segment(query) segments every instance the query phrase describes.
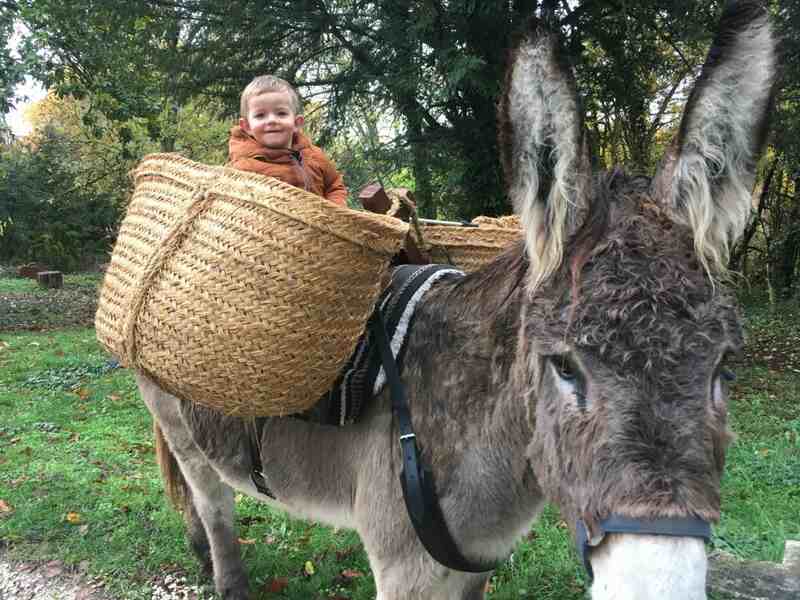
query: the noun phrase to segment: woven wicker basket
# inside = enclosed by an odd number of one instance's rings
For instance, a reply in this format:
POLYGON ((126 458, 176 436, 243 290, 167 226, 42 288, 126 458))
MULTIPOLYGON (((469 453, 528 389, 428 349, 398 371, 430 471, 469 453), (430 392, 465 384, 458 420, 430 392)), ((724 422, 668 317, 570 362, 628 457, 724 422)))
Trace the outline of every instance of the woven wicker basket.
POLYGON ((127 366, 141 370, 174 395, 236 416, 269 416, 295 413, 309 408, 331 386, 363 330, 378 295, 391 258, 402 246, 409 225, 390 217, 346 209, 274 179, 219 167, 209 167, 167 153, 147 156, 134 171, 134 193, 118 237, 102 287, 95 321, 98 340, 127 366))
POLYGON ((512 244, 521 239, 522 235, 518 217, 514 216, 495 218, 481 216, 472 221, 479 227, 467 227, 443 225, 422 226, 422 236, 432 262, 453 265, 467 272, 476 271, 489 263, 512 244))

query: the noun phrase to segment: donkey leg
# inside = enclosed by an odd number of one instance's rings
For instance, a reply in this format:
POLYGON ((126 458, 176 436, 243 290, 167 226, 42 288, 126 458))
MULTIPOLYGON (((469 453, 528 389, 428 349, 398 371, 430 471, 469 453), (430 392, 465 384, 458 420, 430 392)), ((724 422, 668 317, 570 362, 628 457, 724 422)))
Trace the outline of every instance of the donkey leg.
POLYGON ((165 488, 165 492, 177 509, 182 513, 186 527, 187 539, 201 566, 203 578, 213 579, 213 566, 211 557, 210 544, 203 523, 198 514, 188 486, 174 454, 170 451, 162 429, 158 423, 155 419, 153 429, 156 454, 165 488))
POLYGON ((239 543, 234 527, 234 491, 223 481, 194 441, 191 432, 181 416, 179 400, 161 390, 147 378, 137 374, 137 381, 144 401, 158 422, 168 443, 168 450, 173 454, 188 488, 187 519, 190 524, 189 534, 193 545, 197 542, 201 555, 207 543, 210 550, 217 593, 225 600, 247 600, 249 584, 241 558, 239 543), (197 521, 202 522, 205 538, 198 530, 197 521))
POLYGON ((378 592, 376 600, 484 600, 486 587, 490 574, 474 574, 451 571, 439 565, 433 566, 427 557, 416 555, 397 561, 390 565, 375 565, 374 570, 378 592))
POLYGON ((187 536, 189 543, 201 566, 201 571, 204 578, 209 579, 213 579, 213 565, 210 542, 201 518, 198 513, 192 498, 189 498, 185 506, 183 515, 187 530, 187 536))
MULTIPOLYGON (((214 581, 217 592, 224 600, 247 600, 249 584, 241 557, 240 548, 234 525, 234 497, 233 490, 221 481, 211 469, 211 473, 195 473, 204 479, 202 492, 192 482, 192 476, 186 477, 193 490, 193 502, 197 516, 204 527, 213 566, 214 581), (212 475, 216 477, 216 481, 209 481, 212 475)), ((203 540, 199 539, 201 553, 203 540)))

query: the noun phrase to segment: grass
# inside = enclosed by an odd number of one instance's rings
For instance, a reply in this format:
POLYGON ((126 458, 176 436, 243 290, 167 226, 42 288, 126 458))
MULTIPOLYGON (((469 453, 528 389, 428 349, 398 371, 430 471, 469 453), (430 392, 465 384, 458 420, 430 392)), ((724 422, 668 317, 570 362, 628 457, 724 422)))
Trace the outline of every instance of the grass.
POLYGON ((102 274, 65 274, 63 288, 49 290, 38 285, 36 281, 24 278, 0 277, 0 331, 29 330, 46 330, 58 328, 91 325, 96 307, 96 291, 102 274))
MULTIPOLYGON (((111 368, 90 327, 50 328, 43 331, 0 331, 0 544, 10 558, 24 560, 61 560, 70 565, 86 565, 87 574, 103 578, 112 597, 126 600, 150 598, 151 584, 162 580, 165 573, 180 573, 197 583, 198 569, 185 541, 181 517, 166 504, 154 459, 151 423, 128 370, 111 368)), ((712 546, 745 559, 780 561, 785 538, 800 538, 800 371, 773 368, 773 340, 800 335, 799 319, 785 318, 789 308, 773 313, 752 308, 748 313, 749 331, 758 351, 737 367, 738 380, 731 396, 730 415, 738 438, 730 450, 723 486, 723 520, 716 528, 712 546)), ((356 534, 293 519, 242 496, 237 499, 237 524, 255 598, 325 599, 373 599, 374 582, 356 534)), ((547 600, 577 600, 585 596, 586 581, 574 553, 569 535, 556 510, 550 507, 492 580, 489 598, 496 600, 532 598, 547 600)), ((42 296, 34 284, 0 279, 0 297, 42 296)), ((84 286, 91 289, 98 279, 92 278, 84 286)), ((83 286, 78 278, 69 283, 83 286)))
MULTIPOLYGON (((95 341, 93 328, 0 334, 0 408, 5 416, 0 431, 0 497, 8 511, 0 514, 0 543, 8 547, 10 558, 24 560, 62 560, 74 566, 88 560, 90 573, 105 580, 113 597, 129 600, 149 598, 153 577, 168 572, 179 572, 198 582, 197 566, 184 539, 182 519, 166 504, 154 459, 150 417, 140 399, 129 371, 109 368, 107 358, 95 341)), ((237 497, 237 520, 245 558, 257 598, 374 598, 375 590, 365 554, 355 534, 289 518, 245 497, 237 497)), ((549 509, 493 581, 492 599, 525 598, 536 589, 537 598, 566 600, 582 598, 584 581, 564 526, 555 510, 549 509)))

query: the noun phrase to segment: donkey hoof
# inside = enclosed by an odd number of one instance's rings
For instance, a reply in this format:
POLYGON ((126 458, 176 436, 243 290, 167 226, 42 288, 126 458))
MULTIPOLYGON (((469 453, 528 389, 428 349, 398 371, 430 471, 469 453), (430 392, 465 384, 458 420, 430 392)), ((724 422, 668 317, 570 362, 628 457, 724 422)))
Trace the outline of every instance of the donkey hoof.
POLYGON ((218 583, 216 587, 219 595, 223 600, 249 600, 249 585, 246 575, 242 574, 237 577, 232 577, 218 583))
POLYGON ((241 590, 240 588, 235 590, 227 590, 220 593, 219 594, 222 600, 250 600, 250 596, 247 589, 241 590))

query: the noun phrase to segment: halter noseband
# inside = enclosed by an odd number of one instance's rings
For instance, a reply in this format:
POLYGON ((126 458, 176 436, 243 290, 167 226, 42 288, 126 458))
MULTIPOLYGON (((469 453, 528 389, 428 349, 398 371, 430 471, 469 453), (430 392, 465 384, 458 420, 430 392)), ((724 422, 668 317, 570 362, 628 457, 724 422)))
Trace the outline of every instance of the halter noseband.
POLYGON ((711 528, 708 522, 697 517, 658 518, 650 520, 629 518, 616 515, 612 515, 599 523, 599 534, 590 539, 585 523, 579 519, 576 526, 576 542, 579 555, 591 582, 593 575, 589 554, 591 549, 600 545, 608 533, 640 534, 645 535, 663 535, 679 537, 698 537, 709 543, 711 536, 711 528))

